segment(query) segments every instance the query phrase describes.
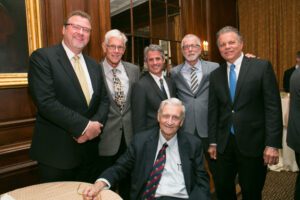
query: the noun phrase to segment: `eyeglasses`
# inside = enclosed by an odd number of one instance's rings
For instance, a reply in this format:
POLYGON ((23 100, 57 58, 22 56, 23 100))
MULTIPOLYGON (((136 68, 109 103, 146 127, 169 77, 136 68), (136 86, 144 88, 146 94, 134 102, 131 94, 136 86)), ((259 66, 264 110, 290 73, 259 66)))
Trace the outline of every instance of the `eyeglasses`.
POLYGON ((191 49, 189 48, 196 50, 194 49, 199 49, 200 47, 201 46, 197 44, 197 45, 192 44, 190 45, 186 45, 182 46, 183 50, 186 50, 191 49))
POLYGON ((70 23, 68 23, 64 25, 66 26, 70 25, 75 31, 81 31, 81 30, 85 33, 89 34, 91 32, 91 28, 83 27, 79 25, 70 23))
POLYGON ((119 51, 124 51, 125 47, 123 46, 110 45, 106 45, 108 49, 112 51, 117 49, 119 51))

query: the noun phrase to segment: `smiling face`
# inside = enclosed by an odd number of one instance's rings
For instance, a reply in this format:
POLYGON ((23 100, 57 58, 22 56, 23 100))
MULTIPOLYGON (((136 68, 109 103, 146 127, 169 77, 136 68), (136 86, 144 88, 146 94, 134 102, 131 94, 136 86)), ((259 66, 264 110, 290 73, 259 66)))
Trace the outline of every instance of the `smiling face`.
POLYGON ((158 120, 162 135, 163 135, 166 140, 170 140, 177 132, 178 129, 182 126, 183 122, 183 111, 182 106, 169 104, 166 104, 158 114, 158 120))
POLYGON ((220 36, 218 38, 218 46, 221 56, 227 61, 231 63, 235 63, 233 62, 238 59, 241 56, 243 47, 243 43, 236 33, 232 32, 227 32, 220 34, 220 36))
POLYGON ((159 77, 161 77, 164 65, 165 59, 162 57, 160 52, 158 51, 153 51, 149 50, 147 54, 147 58, 146 62, 148 67, 149 72, 150 72, 155 75, 159 77))
POLYGON ((117 67, 117 66, 120 62, 125 51, 125 44, 123 40, 116 37, 111 37, 108 41, 108 43, 103 42, 102 45, 103 50, 106 54, 106 59, 109 64, 113 67, 117 67))
POLYGON ((88 43, 90 38, 90 31, 84 31, 84 29, 87 30, 91 30, 91 26, 90 21, 86 18, 80 16, 74 15, 68 19, 67 25, 64 26, 62 31, 63 35, 63 40, 66 45, 73 53, 78 54, 79 54, 88 43))

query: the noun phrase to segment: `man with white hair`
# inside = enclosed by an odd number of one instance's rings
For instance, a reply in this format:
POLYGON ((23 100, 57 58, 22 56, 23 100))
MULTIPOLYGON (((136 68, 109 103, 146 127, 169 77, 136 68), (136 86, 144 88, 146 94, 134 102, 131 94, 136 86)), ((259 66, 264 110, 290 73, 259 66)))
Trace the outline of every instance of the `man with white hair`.
MULTIPOLYGON (((105 76, 104 81, 107 89, 110 102, 109 112, 107 121, 100 138, 99 147, 99 151, 101 168, 100 171, 102 171, 114 164, 117 158, 124 152, 132 137, 131 107, 130 102, 132 84, 139 79, 139 70, 138 66, 132 64, 121 60, 126 48, 127 37, 117 29, 114 29, 107 32, 103 43, 102 44, 103 51, 105 52, 105 59, 100 63, 102 71, 105 76)), ((118 190, 122 193, 128 193, 125 188, 129 188, 128 184, 121 184, 118 190)))
POLYGON ((83 195, 84 199, 95 200, 100 191, 115 184, 125 176, 131 174, 132 179, 131 188, 131 200, 135 200, 139 199, 148 200, 158 199, 163 200, 179 200, 183 199, 196 200, 206 200, 210 199, 209 186, 207 173, 204 169, 203 152, 200 140, 195 135, 179 132, 179 129, 183 123, 185 115, 185 108, 181 101, 175 98, 172 98, 161 101, 157 115, 159 126, 139 133, 134 135, 134 137, 126 152, 116 161, 115 165, 106 170, 100 177, 93 186, 89 186, 83 190, 83 195))

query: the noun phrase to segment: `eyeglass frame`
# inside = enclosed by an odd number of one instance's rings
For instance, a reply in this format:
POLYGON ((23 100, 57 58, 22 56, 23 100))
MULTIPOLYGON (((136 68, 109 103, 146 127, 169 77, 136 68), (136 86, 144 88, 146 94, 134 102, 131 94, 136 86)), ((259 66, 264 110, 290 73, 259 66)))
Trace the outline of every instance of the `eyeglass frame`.
POLYGON ((193 44, 190 45, 186 45, 182 46, 182 47, 183 50, 187 50, 191 48, 195 50, 196 49, 198 49, 202 46, 198 44, 195 45, 193 44))
POLYGON ((81 31, 81 30, 85 33, 90 34, 92 30, 91 28, 84 27, 80 25, 71 23, 66 23, 65 26, 66 26, 70 25, 73 29, 77 31, 81 31))
POLYGON ((117 45, 119 46, 115 45, 110 45, 106 44, 106 47, 110 50, 112 51, 117 49, 119 51, 125 51, 125 46, 121 46, 117 45))

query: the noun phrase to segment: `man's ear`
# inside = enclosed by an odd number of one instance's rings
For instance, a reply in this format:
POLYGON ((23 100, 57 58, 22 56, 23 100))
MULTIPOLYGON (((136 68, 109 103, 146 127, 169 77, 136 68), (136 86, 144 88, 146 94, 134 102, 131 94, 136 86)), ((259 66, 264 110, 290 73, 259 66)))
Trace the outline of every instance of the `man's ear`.
POLYGON ((104 53, 106 53, 106 46, 105 42, 102 42, 102 48, 104 53))

